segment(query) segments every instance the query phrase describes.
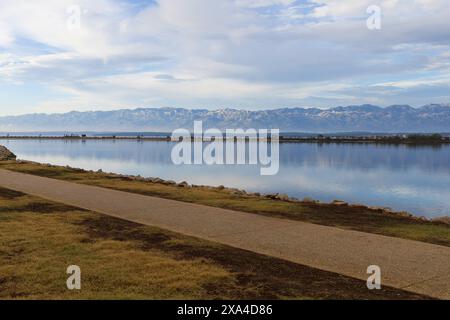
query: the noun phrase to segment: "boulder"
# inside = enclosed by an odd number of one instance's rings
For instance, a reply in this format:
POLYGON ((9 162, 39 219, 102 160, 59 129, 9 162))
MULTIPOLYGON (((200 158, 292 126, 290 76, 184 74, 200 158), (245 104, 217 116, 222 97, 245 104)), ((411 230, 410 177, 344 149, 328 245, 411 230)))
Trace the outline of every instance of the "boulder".
POLYGON ((385 210, 385 207, 375 206, 369 206, 368 209, 381 212, 385 210))
POLYGON ((352 203, 354 204, 349 204, 349 207, 353 208, 368 209, 368 207, 366 205, 358 203, 352 203))
POLYGON ((412 218, 413 216, 413 215, 405 211, 400 211, 402 212, 396 212, 395 214, 399 216, 400 217, 408 218, 412 218))
POLYGON ((0 146, 0 161, 16 160, 16 155, 14 154, 9 150, 5 147, 4 146, 0 146))
POLYGON ((306 203, 316 203, 316 200, 313 199, 309 197, 304 197, 301 201, 301 202, 306 203))
POLYGON ((448 224, 450 225, 450 217, 446 216, 442 217, 440 217, 433 219, 434 222, 438 222, 448 224))
POLYGON ((332 203, 333 205, 342 206, 348 206, 348 203, 344 201, 336 200, 335 199, 332 203))
POLYGON ((227 191, 232 194, 241 195, 243 194, 242 190, 240 190, 236 188, 229 188, 227 191))
POLYGON ((183 188, 188 188, 191 186, 185 181, 184 181, 180 183, 176 186, 183 188))
POLYGON ((285 201, 289 201, 290 199, 288 195, 286 194, 277 194, 276 199, 278 200, 285 201))

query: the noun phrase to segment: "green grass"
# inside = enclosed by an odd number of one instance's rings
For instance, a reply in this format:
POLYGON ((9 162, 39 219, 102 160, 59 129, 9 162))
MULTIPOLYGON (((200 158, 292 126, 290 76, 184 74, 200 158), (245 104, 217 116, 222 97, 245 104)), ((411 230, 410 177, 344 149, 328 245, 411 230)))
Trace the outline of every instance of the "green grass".
POLYGON ((399 290, 385 287, 380 291, 369 291, 363 281, 226 246, 122 220, 0 188, 0 299, 419 299, 428 298, 399 290), (71 291, 66 288, 66 270, 69 265, 80 265, 82 286, 80 291, 71 291))
POLYGON ((97 173, 65 167, 51 166, 27 162, 6 161, 8 162, 0 162, 0 168, 46 177, 141 194, 229 209, 242 211, 269 216, 301 221, 330 226, 414 240, 436 244, 450 246, 450 225, 434 221, 424 221, 393 214, 387 214, 381 210, 373 210, 366 207, 344 206, 311 202, 289 202, 269 199, 248 195, 237 195, 227 189, 222 190, 205 187, 183 188, 175 186, 136 180, 105 173, 97 173))

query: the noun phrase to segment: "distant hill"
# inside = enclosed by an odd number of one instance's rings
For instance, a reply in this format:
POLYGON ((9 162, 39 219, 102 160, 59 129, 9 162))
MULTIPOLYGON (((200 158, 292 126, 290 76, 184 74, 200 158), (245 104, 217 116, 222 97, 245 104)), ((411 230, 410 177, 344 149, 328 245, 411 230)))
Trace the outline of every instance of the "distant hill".
POLYGON ((0 132, 37 131, 171 131, 177 128, 192 128, 194 120, 203 120, 205 128, 278 128, 283 132, 348 132, 355 131, 386 132, 450 132, 450 104, 432 104, 417 108, 413 108, 407 105, 395 105, 384 108, 372 105, 338 107, 325 110, 316 108, 288 108, 258 111, 250 111, 231 109, 208 110, 200 109, 193 110, 178 108, 150 108, 128 109, 112 111, 72 112, 61 114, 34 114, 15 116, 0 117, 0 132))

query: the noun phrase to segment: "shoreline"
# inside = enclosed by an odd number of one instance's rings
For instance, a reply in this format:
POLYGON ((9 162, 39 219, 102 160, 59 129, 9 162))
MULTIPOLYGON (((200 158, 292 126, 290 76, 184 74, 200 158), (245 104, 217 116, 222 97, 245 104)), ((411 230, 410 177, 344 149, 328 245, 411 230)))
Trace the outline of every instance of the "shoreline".
POLYGON ((233 187, 202 185, 191 184, 185 181, 177 183, 176 181, 163 179, 159 177, 144 177, 140 175, 130 175, 113 172, 104 172, 101 168, 97 171, 80 168, 75 168, 68 165, 64 166, 47 163, 41 163, 29 160, 21 159, 17 159, 16 155, 6 148, 0 145, 0 166, 4 162, 11 161, 20 164, 29 164, 39 166, 44 166, 48 168, 65 169, 92 174, 102 174, 116 178, 147 183, 153 183, 184 188, 196 188, 230 192, 236 196, 249 196, 261 199, 267 199, 292 203, 306 203, 311 204, 353 208, 357 208, 363 210, 371 210, 389 216, 396 216, 420 221, 441 222, 450 225, 450 215, 447 215, 431 218, 405 211, 396 210, 388 206, 376 205, 369 205, 357 203, 353 203, 343 200, 336 199, 330 202, 322 201, 306 196, 302 199, 290 196, 288 194, 275 192, 267 193, 253 192, 246 190, 233 187))
POLYGON ((236 211, 319 225, 336 227, 345 230, 351 230, 418 241, 450 247, 450 217, 445 217, 430 219, 413 215, 407 212, 397 212, 389 208, 369 206, 361 204, 353 204, 337 200, 330 203, 326 203, 307 198, 301 200, 284 194, 275 193, 271 194, 263 194, 222 186, 217 187, 201 185, 193 185, 184 181, 180 183, 164 179, 104 172, 100 170, 96 171, 46 164, 23 160, 0 161, 0 169, 93 186, 183 202, 192 203, 236 211))
MULTIPOLYGON (((395 136, 374 136, 366 137, 362 136, 348 137, 331 137, 327 136, 319 137, 292 137, 280 136, 279 143, 306 143, 329 144, 376 144, 399 145, 422 146, 435 146, 450 145, 450 137, 431 138, 426 135, 414 138, 395 136)), ((0 136, 0 140, 51 140, 74 141, 94 141, 103 140, 114 141, 118 140, 129 141, 172 142, 179 142, 168 136, 83 136, 0 136)), ((270 141, 270 139, 251 139, 245 138, 246 141, 270 141)), ((245 140, 241 138, 236 140, 245 140)), ((227 141, 225 138, 223 141, 227 141)))
MULTIPOLYGON (((325 267, 327 252, 321 254, 320 265, 312 264, 307 260, 281 254, 277 251, 263 252, 256 247, 229 244, 223 239, 204 239, 194 231, 190 236, 171 230, 170 226, 160 228, 147 221, 136 222, 134 218, 109 215, 106 208, 102 214, 93 207, 86 209, 66 204, 63 197, 59 202, 0 187, 0 203, 2 210, 0 222, 2 248, 8 262, 3 269, 3 289, 0 295, 6 299, 59 299, 63 298, 90 299, 94 298, 147 299, 253 299, 281 300, 286 299, 425 299, 440 298, 439 286, 432 286, 426 291, 401 289, 399 283, 386 283, 381 290, 367 291, 366 281, 354 273, 360 261, 355 261, 355 266, 350 270, 325 267), (70 291, 61 286, 66 278, 53 276, 66 270, 68 261, 84 267, 83 271, 91 280, 86 282, 82 291, 70 291), (161 278, 166 285, 161 288, 161 278)), ((302 240, 301 245, 309 248, 309 256, 316 256, 315 234, 310 228, 324 232, 321 227, 298 225, 297 235, 313 232, 309 245, 302 240)), ((405 241, 364 234, 364 238, 387 243, 398 251, 402 250, 397 244, 405 241)), ((322 246, 332 243, 336 233, 356 237, 350 232, 327 228, 328 235, 320 238, 328 240, 322 246)), ((150 199, 142 210, 152 215, 152 204, 159 199, 150 199)), ((430 249, 430 244, 410 243, 415 250, 430 249)), ((343 255, 344 266, 353 256, 342 246, 343 255)), ((300 245, 299 238, 284 236, 292 242, 294 248, 300 245)), ((251 220, 268 221, 262 217, 246 215, 251 220)), ((447 248, 431 246, 438 254, 447 248)), ((356 242, 348 238, 346 242, 350 247, 356 242)), ((375 245, 376 251, 383 250, 384 245, 375 245)), ((407 264, 421 267, 421 263, 413 262, 407 264)), ((233 217, 222 217, 228 222, 233 217)), ((25 180, 38 178, 25 176, 25 180)), ((228 212, 222 211, 219 219, 228 212)), ((178 211, 178 216, 183 215, 184 211, 178 211)), ((412 274, 418 276, 413 267, 412 274)), ((410 265, 405 274, 409 275, 410 265)), ((365 269, 368 262, 360 269, 365 269)))
MULTIPOLYGON (((307 197, 300 199, 296 197, 292 197, 283 193, 265 193, 253 192, 243 189, 242 189, 220 185, 221 186, 199 185, 193 184, 183 181, 178 183, 172 180, 167 180, 157 177, 143 177, 139 175, 128 175, 112 172, 105 172, 105 174, 117 177, 136 181, 158 183, 165 185, 170 185, 185 188, 203 188, 233 193, 234 195, 241 196, 251 196, 263 199, 267 199, 286 202, 297 203, 313 203, 318 205, 337 206, 342 207, 357 208, 376 211, 386 215, 390 215, 414 219, 412 220, 435 222, 442 222, 446 224, 450 224, 450 216, 445 216, 433 218, 428 218, 424 216, 415 215, 412 213, 405 211, 398 211, 386 206, 373 206, 356 203, 352 203, 342 200, 337 199, 330 202, 321 201, 307 197)), ((68 168, 76 170, 82 170, 86 172, 95 173, 93 170, 88 170, 66 166, 68 168)), ((42 165, 41 163, 29 161, 24 161, 42 165)), ((47 165, 58 167, 60 166, 49 164, 47 165)), ((103 171, 101 170, 96 173, 103 173, 103 171)))
POLYGON ((172 180, 168 180, 157 177, 145 177, 138 175, 130 175, 113 172, 105 172, 101 169, 96 171, 68 166, 64 166, 47 163, 41 163, 33 161, 21 159, 13 160, 20 164, 29 164, 48 167, 49 168, 62 168, 92 174, 103 174, 109 177, 124 179, 128 181, 134 181, 148 183, 152 183, 188 189, 205 189, 231 193, 235 196, 242 197, 252 197, 290 203, 314 204, 316 205, 333 206, 343 208, 355 208, 372 211, 388 216, 392 216, 410 219, 415 221, 444 223, 450 225, 450 216, 445 216, 430 218, 418 215, 405 211, 397 211, 390 207, 384 206, 374 206, 357 203, 352 203, 342 200, 337 199, 330 202, 322 201, 308 197, 301 198, 293 197, 283 193, 265 193, 253 192, 246 190, 222 185, 218 186, 202 185, 191 184, 186 181, 178 182, 172 180))

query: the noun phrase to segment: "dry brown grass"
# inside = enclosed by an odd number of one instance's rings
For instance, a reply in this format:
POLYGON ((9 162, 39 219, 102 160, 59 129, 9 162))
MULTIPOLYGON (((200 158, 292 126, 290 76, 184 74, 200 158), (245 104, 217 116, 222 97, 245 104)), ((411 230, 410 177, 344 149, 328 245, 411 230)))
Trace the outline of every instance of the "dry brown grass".
POLYGON ((264 299, 420 299, 425 297, 394 289, 384 287, 382 291, 369 291, 362 281, 206 241, 201 240, 71 207, 0 188, 0 299, 264 299), (74 264, 80 266, 82 273, 82 291, 71 291, 66 288, 66 267, 74 264))

